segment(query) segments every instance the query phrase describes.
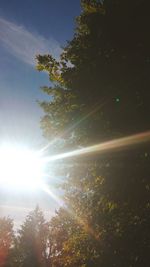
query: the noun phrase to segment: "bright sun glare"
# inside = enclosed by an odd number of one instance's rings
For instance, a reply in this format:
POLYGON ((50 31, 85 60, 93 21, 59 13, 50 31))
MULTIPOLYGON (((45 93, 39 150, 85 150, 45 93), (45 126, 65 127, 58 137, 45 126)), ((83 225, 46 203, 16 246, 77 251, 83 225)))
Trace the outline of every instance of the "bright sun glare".
POLYGON ((0 147, 0 185, 5 186, 8 188, 23 189, 32 190, 36 190, 41 187, 43 175, 44 175, 44 162, 42 159, 41 155, 37 152, 24 148, 8 145, 4 145, 6 146, 0 147))
POLYGON ((56 161, 62 159, 72 157, 83 156, 81 155, 97 152, 101 153, 106 151, 120 149, 128 146, 135 145, 139 144, 143 142, 148 142, 150 139, 150 131, 145 132, 116 139, 94 145, 71 151, 62 154, 54 155, 47 157, 43 157, 41 152, 45 150, 44 149, 40 151, 34 151, 23 147, 8 145, 4 145, 0 147, 0 185, 6 186, 8 188, 31 190, 35 190, 39 189, 43 190, 54 198, 56 198, 49 188, 47 184, 44 183, 44 178, 45 174, 44 173, 46 165, 50 162, 56 161))

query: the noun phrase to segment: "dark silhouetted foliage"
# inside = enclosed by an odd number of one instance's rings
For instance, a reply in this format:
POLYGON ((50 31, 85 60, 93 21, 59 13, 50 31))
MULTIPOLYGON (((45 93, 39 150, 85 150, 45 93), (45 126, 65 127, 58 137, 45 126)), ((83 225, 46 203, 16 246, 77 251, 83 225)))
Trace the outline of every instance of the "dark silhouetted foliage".
MULTIPOLYGON (((45 136, 50 140, 56 137, 64 142, 61 148, 56 146, 56 151, 65 151, 140 132, 147 131, 149 127, 150 107, 149 103, 150 93, 150 36, 149 32, 150 18, 149 14, 150 4, 149 0, 135 0, 131 1, 107 0, 103 1, 86 0, 82 2, 82 13, 77 19, 77 27, 73 38, 64 49, 59 62, 49 55, 37 56, 39 70, 46 70, 54 84, 51 88, 44 87, 43 91, 50 96, 49 102, 42 102, 41 106, 45 113, 41 123, 45 136)), ((110 152, 71 159, 65 161, 64 175, 69 175, 64 185, 66 206, 71 211, 72 215, 82 226, 82 230, 69 236, 67 243, 68 258, 64 266, 119 266, 148 267, 150 258, 149 254, 150 244, 149 240, 150 208, 150 152, 148 143, 116 152, 110 152)))

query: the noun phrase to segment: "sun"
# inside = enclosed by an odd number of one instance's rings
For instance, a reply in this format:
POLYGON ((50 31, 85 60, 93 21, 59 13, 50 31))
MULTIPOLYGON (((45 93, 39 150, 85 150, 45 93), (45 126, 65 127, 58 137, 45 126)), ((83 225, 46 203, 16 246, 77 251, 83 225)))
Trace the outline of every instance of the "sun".
POLYGON ((25 190, 36 190, 41 187, 42 181, 44 174, 44 162, 42 157, 40 153, 23 147, 9 145, 5 145, 0 147, 0 185, 5 187, 10 188, 25 190))

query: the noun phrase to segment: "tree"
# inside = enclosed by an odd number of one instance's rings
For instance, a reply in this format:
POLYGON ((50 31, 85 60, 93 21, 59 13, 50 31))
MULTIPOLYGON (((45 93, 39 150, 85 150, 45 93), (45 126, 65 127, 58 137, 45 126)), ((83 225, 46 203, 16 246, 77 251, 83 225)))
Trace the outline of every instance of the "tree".
POLYGON ((79 225, 77 223, 74 219, 66 209, 60 208, 59 211, 56 212, 55 216, 51 219, 50 223, 50 227, 51 245, 51 254, 53 255, 52 260, 52 266, 56 267, 60 267, 67 266, 66 263, 67 265, 68 256, 67 245, 74 232, 77 232, 78 230, 79 225))
POLYGON ((34 267, 43 266, 49 266, 48 259, 49 255, 48 250, 48 227, 47 223, 46 223, 42 212, 39 208, 38 206, 37 206, 34 211, 30 212, 28 216, 26 217, 25 221, 21 226, 20 230, 18 230, 18 232, 15 250, 16 248, 16 259, 15 266, 23 267, 30 266, 34 267))
POLYGON ((0 265, 1 267, 5 266, 9 266, 10 261, 11 249, 13 245, 14 237, 13 226, 13 222, 10 218, 2 217, 4 218, 0 218, 0 265))
MULTIPOLYGON (((88 145, 123 136, 148 130, 150 109, 149 102, 149 93, 150 77, 149 73, 150 55, 150 48, 149 27, 150 21, 149 12, 150 4, 148 0, 115 1, 82 0, 82 13, 77 19, 77 27, 73 38, 64 49, 60 61, 56 61, 51 55, 38 56, 38 69, 47 71, 54 86, 48 88, 44 86, 43 91, 52 97, 49 102, 42 102, 41 106, 45 113, 41 123, 45 136, 51 140, 55 135, 59 139, 63 140, 61 149, 65 151, 75 148, 88 145)), ((72 211, 75 217, 82 221, 83 230, 87 233, 89 228, 93 250, 93 259, 92 266, 149 266, 149 252, 150 244, 148 240, 150 217, 149 213, 150 205, 149 201, 150 193, 149 145, 142 145, 129 150, 101 155, 94 155, 82 158, 68 159, 65 170, 69 178, 64 185, 66 191, 65 198, 67 208, 72 211)), ((91 266, 91 254, 82 261, 77 261, 76 266, 91 266)), ((83 246, 88 253, 90 241, 85 244, 83 239, 83 246)), ((60 148, 56 146, 56 152, 60 148)), ((76 243, 80 239, 76 238, 76 243)))

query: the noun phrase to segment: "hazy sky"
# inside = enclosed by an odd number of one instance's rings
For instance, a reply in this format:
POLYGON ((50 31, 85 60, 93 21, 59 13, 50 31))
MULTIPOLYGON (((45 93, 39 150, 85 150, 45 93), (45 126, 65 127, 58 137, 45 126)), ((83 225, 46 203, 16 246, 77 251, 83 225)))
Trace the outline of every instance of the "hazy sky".
MULTIPOLYGON (((51 53, 56 57, 58 57, 64 44, 73 36, 74 23, 74 19, 80 12, 80 1, 78 0, 19 0, 1 0, 0 3, 0 87, 0 143, 9 141, 36 147, 40 146, 44 141, 39 126, 40 119, 42 112, 36 101, 46 99, 40 90, 40 86, 47 85, 49 82, 46 74, 35 71, 35 55, 39 53, 51 53)), ((47 213, 51 213, 50 207, 55 207, 44 193, 32 195, 22 194, 5 191, 1 188, 0 191, 1 196, 0 201, 0 216, 9 215, 15 218, 17 225, 29 210, 35 207, 37 201, 47 213)))

